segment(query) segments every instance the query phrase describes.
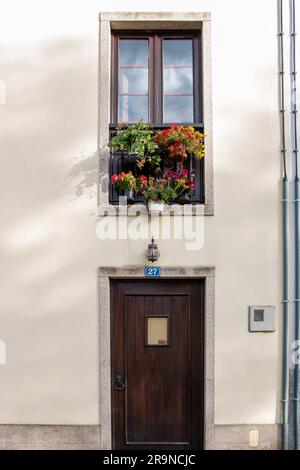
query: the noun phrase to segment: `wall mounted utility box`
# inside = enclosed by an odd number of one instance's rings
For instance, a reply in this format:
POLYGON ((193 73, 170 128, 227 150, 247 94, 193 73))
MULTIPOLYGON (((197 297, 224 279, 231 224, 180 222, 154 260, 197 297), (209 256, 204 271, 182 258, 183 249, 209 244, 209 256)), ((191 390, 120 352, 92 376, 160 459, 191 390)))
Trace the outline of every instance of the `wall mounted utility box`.
POLYGON ((249 306, 249 332, 275 332, 275 306, 249 306))

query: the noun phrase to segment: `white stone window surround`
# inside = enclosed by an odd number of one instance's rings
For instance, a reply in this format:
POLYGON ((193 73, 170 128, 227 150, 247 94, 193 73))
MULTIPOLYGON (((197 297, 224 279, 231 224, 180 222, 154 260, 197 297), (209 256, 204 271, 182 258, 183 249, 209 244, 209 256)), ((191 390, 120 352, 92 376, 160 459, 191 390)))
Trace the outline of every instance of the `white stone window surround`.
POLYGON ((198 204, 200 211, 206 215, 214 215, 213 153, 212 116, 211 56, 211 14, 206 12, 169 13, 151 12, 101 12, 99 16, 100 27, 99 32, 99 98, 98 121, 99 177, 98 200, 99 216, 106 212, 102 209, 107 207, 107 213, 118 213, 118 206, 109 204, 109 163, 110 151, 107 146, 109 139, 111 75, 111 30, 137 30, 146 29, 195 30, 202 29, 202 75, 203 117, 206 149, 204 169, 205 191, 205 204, 198 204))

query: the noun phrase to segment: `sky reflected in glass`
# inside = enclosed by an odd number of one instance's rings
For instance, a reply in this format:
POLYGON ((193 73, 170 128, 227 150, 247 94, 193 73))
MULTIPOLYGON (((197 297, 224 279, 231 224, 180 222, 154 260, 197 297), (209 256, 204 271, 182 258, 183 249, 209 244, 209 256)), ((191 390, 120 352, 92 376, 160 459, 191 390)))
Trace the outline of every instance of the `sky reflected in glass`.
POLYGON ((137 39, 120 39, 119 44, 119 61, 120 65, 127 65, 136 66, 136 65, 148 67, 148 40, 137 39))
POLYGON ((164 96, 164 122, 169 123, 186 123, 193 122, 193 96, 164 96))
POLYGON ((190 39, 165 39, 163 42, 163 122, 193 122, 194 118, 193 105, 193 41, 190 39))
POLYGON ((119 122, 129 123, 141 121, 148 122, 148 96, 119 96, 119 103, 118 110, 119 122))
POLYGON ((149 72, 148 67, 149 59, 148 40, 138 39, 120 39, 119 44, 119 75, 118 92, 118 122, 135 122, 143 120, 146 123, 149 119, 149 101, 148 97, 149 91, 149 72))

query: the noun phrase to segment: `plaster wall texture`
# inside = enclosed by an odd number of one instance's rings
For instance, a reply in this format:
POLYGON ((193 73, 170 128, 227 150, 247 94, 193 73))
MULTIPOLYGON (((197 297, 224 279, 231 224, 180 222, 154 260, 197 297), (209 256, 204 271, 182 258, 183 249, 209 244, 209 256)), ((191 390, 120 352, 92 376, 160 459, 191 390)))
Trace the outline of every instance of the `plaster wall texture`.
MULTIPOLYGON (((0 79, 5 85, 5 103, 0 106, 0 147, 1 157, 0 190, 1 217, 0 242, 1 273, 0 282, 0 339, 6 343, 6 365, 0 364, 0 423, 27 424, 99 425, 99 266, 143 265, 147 240, 100 240, 96 237, 98 165, 97 141, 98 131, 98 46, 99 12, 105 10, 104 2, 93 0, 25 2, 12 1, 1 5, 0 24, 0 79)), ((215 424, 271 424, 279 421, 280 377, 281 290, 280 223, 280 151, 277 91, 277 34, 276 2, 272 0, 226 0, 185 0, 184 10, 211 12, 212 23, 213 121, 215 214, 204 218, 204 246, 198 251, 186 251, 186 240, 157 240, 161 254, 159 262, 162 266, 212 266, 216 267, 215 424), (246 309, 252 304, 276 306, 276 332, 268 334, 248 334, 246 309)), ((184 7, 167 0, 163 3, 153 0, 152 11, 178 11, 184 7)), ((126 11, 147 11, 149 2, 126 0, 126 11)), ((124 2, 117 0, 109 7, 117 12, 124 10, 124 2)))

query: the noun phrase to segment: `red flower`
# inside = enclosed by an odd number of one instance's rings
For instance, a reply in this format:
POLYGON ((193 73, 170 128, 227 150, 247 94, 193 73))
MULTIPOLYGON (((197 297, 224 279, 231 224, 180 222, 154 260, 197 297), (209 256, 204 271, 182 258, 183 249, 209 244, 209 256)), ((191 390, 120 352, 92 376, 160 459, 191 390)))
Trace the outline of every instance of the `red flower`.
POLYGON ((141 184, 146 184, 147 182, 147 177, 143 175, 142 176, 141 174, 140 179, 141 184))

